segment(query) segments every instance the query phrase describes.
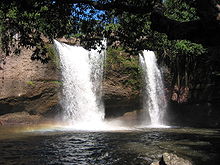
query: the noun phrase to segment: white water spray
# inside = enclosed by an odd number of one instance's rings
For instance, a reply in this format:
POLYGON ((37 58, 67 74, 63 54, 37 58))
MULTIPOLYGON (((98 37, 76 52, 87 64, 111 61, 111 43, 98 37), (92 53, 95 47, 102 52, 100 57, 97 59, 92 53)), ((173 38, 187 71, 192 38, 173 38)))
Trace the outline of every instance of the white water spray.
POLYGON ((96 48, 98 49, 89 51, 80 46, 72 46, 59 42, 55 40, 54 43, 60 57, 63 84, 61 104, 64 110, 63 119, 67 122, 73 126, 79 129, 96 129, 92 127, 98 127, 103 122, 104 118, 104 109, 102 99, 102 86, 103 70, 103 66, 105 55, 105 50, 102 50, 100 46, 96 48))
MULTIPOLYGON (((158 69, 157 62, 155 55, 153 51, 149 51, 145 50, 140 55, 139 53, 140 64, 142 68, 144 82, 143 99, 143 108, 145 112, 149 114, 150 120, 150 126, 154 127, 158 127, 162 126, 164 121, 163 120, 165 109, 166 111, 167 104, 164 92, 164 87, 162 78, 160 70, 158 69)), ((146 118, 144 119, 145 121, 143 122, 147 123, 146 118)))
MULTIPOLYGON (((60 57, 63 85, 61 103, 64 111, 63 116, 63 121, 68 123, 68 125, 64 127, 68 129, 81 130, 88 130, 86 131, 95 130, 115 130, 130 129, 125 127, 121 127, 121 121, 104 121, 104 106, 102 100, 102 90, 103 70, 105 55, 105 50, 102 50, 100 46, 96 48, 98 49, 89 51, 80 46, 72 46, 59 42, 55 40, 54 43, 60 57)), ((145 80, 145 86, 144 88, 146 92, 144 96, 144 109, 148 111, 150 115, 151 121, 152 126, 157 126, 162 124, 163 113, 165 109, 166 105, 165 97, 164 96, 162 80, 159 69, 157 67, 156 63, 156 59, 154 53, 149 51, 144 51, 142 55, 140 55, 140 62, 143 69, 145 80)))

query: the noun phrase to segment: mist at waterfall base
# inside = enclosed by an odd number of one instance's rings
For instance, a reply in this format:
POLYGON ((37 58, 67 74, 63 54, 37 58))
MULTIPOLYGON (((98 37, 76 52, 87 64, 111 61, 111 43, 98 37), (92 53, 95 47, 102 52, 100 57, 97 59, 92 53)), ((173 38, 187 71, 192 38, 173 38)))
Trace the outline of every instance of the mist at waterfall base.
MULTIPOLYGON (((116 130, 133 129, 138 126, 130 127, 118 120, 105 121, 104 116, 104 105, 102 99, 102 85, 104 69, 105 54, 105 48, 102 49, 103 46, 97 46, 97 48, 89 51, 80 46, 73 46, 62 43, 54 41, 56 49, 59 54, 60 59, 63 84, 61 102, 63 109, 63 120, 67 124, 65 128, 79 130, 116 130)), ((144 92, 143 103, 144 117, 140 118, 142 121, 138 127, 164 127, 162 120, 163 120, 163 114, 166 108, 166 103, 163 88, 163 83, 160 71, 157 66, 155 55, 152 51, 143 51, 143 53, 140 57, 140 64, 143 70, 144 84, 144 92)), ((102 45, 106 46, 106 41, 103 40, 102 45)))

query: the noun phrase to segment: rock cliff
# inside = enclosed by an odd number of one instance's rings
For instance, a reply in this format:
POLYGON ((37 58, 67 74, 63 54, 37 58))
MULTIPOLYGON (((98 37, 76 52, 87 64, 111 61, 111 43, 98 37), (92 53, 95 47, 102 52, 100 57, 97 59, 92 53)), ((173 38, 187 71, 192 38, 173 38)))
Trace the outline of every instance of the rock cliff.
POLYGON ((30 50, 23 49, 19 56, 14 55, 10 56, 7 56, 6 63, 1 65, 0 76, 0 115, 17 112, 27 112, 32 115, 38 114, 41 115, 53 114, 58 103, 59 91, 61 84, 59 80, 59 69, 53 61, 51 61, 47 64, 43 64, 39 61, 32 61, 30 57, 32 51, 30 50))
MULTIPOLYGON (((48 64, 43 64, 39 61, 32 61, 30 57, 33 51, 24 49, 19 56, 13 55, 7 57, 5 64, 1 64, 0 77, 0 123, 11 124, 22 123, 22 117, 27 121, 36 119, 37 120, 41 119, 41 117, 53 117, 57 114, 62 110, 59 104, 59 98, 62 85, 61 79, 61 75, 60 71, 59 66, 56 61, 50 60, 48 64)), ((139 93, 135 90, 128 86, 123 83, 126 78, 126 74, 122 74, 116 73, 118 69, 122 68, 118 68, 107 75, 103 83, 104 97, 103 96, 106 109, 106 117, 108 118, 120 116, 129 111, 135 110, 139 108, 139 93)))
MULTIPOLYGON (((48 64, 43 64, 39 61, 32 61, 31 58, 32 50, 23 50, 19 56, 14 55, 7 57, 5 64, 1 63, 0 66, 0 125, 4 123, 13 124, 13 120, 16 123, 21 123, 25 121, 41 120, 43 118, 53 117, 62 110, 59 104, 59 98, 62 85, 59 65, 56 60, 50 60, 48 64), (14 116, 10 113, 14 113, 14 116)), ((110 118, 124 116, 130 119, 134 113, 126 113, 129 112, 138 112, 141 108, 140 100, 141 96, 141 80, 137 57, 133 57, 126 53, 120 50, 108 50, 108 55, 106 60, 104 81, 103 84, 103 98, 105 106, 105 117, 110 118)), ((199 91, 194 93, 192 102, 179 103, 174 100, 170 102, 167 114, 167 119, 170 125, 213 127, 220 127, 219 114, 219 104, 220 80, 218 75, 215 79, 215 84, 204 90, 199 89, 199 91)))

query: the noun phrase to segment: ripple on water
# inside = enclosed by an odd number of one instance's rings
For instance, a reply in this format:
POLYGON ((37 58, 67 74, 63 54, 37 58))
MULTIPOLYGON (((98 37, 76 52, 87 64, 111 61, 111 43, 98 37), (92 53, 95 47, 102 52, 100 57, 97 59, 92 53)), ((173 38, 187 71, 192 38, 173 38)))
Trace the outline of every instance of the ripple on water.
MULTIPOLYGON (((19 132, 17 128, 5 129, 0 128, 0 132, 8 135, 1 138, 0 149, 0 164, 12 164, 16 162, 19 164, 66 164, 64 165, 75 164, 79 165, 84 164, 92 164, 101 165, 106 164, 111 165, 128 164, 147 164, 154 160, 158 160, 163 152, 173 152, 198 164, 202 165, 215 163, 220 164, 220 159, 218 151, 220 148, 220 142, 219 130, 207 129, 179 128, 168 128, 164 129, 152 128, 146 128, 122 131, 91 132, 81 131, 48 131, 42 132, 34 130, 39 128, 27 128, 32 131, 24 131, 19 132)), ((23 128, 20 130, 28 130, 23 128)))

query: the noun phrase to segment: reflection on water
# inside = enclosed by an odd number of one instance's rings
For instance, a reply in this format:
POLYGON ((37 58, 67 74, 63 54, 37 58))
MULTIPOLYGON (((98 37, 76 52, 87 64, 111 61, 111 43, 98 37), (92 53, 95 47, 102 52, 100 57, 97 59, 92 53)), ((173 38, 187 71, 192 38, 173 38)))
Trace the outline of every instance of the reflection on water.
MULTIPOLYGON (((220 164, 218 149, 220 149, 220 139, 219 130, 199 129, 182 128, 154 129, 149 128, 126 131, 104 132, 94 132, 66 131, 62 130, 58 131, 43 132, 39 131, 35 132, 18 132, 16 128, 6 128, 0 127, 0 164, 23 164, 31 165, 35 164, 46 165, 58 164, 67 165, 71 164, 76 165, 101 165, 105 164, 110 165, 127 165, 148 164, 155 160, 159 159, 164 152, 171 152, 188 159, 199 165, 205 165, 220 164)), ((31 128, 24 128, 31 131, 31 128)))

